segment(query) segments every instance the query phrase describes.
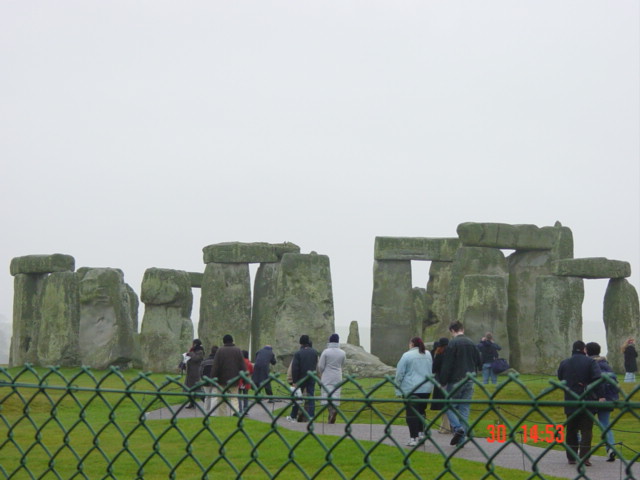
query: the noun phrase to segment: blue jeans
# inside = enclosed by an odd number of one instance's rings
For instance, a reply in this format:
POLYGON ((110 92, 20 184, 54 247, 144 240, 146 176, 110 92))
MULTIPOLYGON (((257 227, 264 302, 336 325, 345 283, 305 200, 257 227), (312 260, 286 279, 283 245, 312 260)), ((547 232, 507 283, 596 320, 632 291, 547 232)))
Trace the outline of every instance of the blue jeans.
MULTIPOLYGON (((446 412, 450 422, 453 432, 459 432, 466 433, 468 425, 468 421, 470 410, 470 403, 457 403, 450 406, 446 412)), ((447 391, 450 395, 450 399, 462 399, 469 400, 472 398, 474 389, 474 383, 470 380, 466 380, 452 395, 451 393, 456 385, 447 385, 447 391)))
POLYGON ((497 384, 497 374, 493 371, 492 367, 492 363, 484 363, 482 366, 483 384, 485 385, 489 383, 489 379, 493 384, 497 384))
MULTIPOLYGON (((598 420, 603 432, 609 427, 610 423, 610 417, 611 411, 607 410, 599 410, 597 413, 598 420)), ((611 448, 614 443, 613 431, 610 428, 605 434, 605 441, 607 445, 607 450, 611 448)))

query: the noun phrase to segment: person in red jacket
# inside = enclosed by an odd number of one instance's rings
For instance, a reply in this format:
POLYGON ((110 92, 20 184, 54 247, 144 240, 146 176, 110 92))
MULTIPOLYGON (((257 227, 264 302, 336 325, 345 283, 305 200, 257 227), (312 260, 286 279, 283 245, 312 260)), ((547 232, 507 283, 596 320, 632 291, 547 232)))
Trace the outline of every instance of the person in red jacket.
MULTIPOLYGON (((239 397, 240 403, 240 412, 247 416, 249 408, 248 403, 248 393, 251 388, 250 382, 241 379, 239 383, 239 393, 241 396, 239 397)), ((247 350, 242 350, 242 352, 247 373, 250 378, 254 371, 254 366, 249 359, 249 354, 247 350)))

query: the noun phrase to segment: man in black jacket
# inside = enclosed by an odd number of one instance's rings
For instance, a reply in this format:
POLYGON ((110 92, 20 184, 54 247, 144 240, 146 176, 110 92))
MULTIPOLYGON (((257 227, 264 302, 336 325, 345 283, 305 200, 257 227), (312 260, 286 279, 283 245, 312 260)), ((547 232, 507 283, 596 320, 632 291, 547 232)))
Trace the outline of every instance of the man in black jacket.
MULTIPOLYGON (((307 372, 316 372, 318 360, 318 354, 316 350, 311 347, 311 342, 308 335, 302 335, 299 340, 300 348, 294 355, 292 362, 292 373, 293 387, 299 389, 304 396, 314 397, 315 393, 315 380, 310 377, 305 379, 307 372)), ((315 402, 312 398, 305 402, 305 409, 308 415, 307 420, 311 420, 315 414, 315 402)), ((298 406, 295 402, 292 411, 291 420, 296 421, 298 414, 298 406)))
MULTIPOLYGON (((595 381, 601 377, 601 370, 596 361, 586 356, 585 343, 579 340, 573 344, 571 357, 562 361, 559 366, 557 374, 559 380, 567 382, 564 394, 565 401, 576 401, 577 397, 583 395, 589 384, 595 381)), ((585 466, 592 466, 588 455, 591 448, 593 421, 593 413, 581 406, 565 406, 564 410, 567 417, 566 428, 566 453, 569 464, 576 464, 577 458, 582 459, 585 466)), ((601 384, 594 391, 600 401, 604 401, 604 390, 601 384)))
MULTIPOLYGON (((449 392, 450 398, 470 400, 473 396, 474 384, 472 380, 467 377, 468 373, 475 375, 477 371, 481 369, 481 361, 479 352, 474 342, 464 335, 464 327, 461 322, 455 321, 448 327, 452 337, 445 352, 439 378, 442 385, 446 385, 447 392, 449 392)), ((450 406, 446 413, 449 419, 454 434, 449 445, 458 445, 465 439, 470 409, 470 403, 458 403, 450 406)))

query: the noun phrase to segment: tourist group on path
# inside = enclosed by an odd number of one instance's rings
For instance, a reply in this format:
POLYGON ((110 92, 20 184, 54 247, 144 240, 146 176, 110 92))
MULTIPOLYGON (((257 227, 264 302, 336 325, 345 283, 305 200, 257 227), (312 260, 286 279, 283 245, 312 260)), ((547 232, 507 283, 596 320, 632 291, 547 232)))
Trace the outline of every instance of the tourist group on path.
MULTIPOLYGON (((406 421, 409 431, 407 446, 414 447, 423 442, 427 434, 426 410, 441 411, 449 398, 457 401, 448 405, 439 428, 439 433, 452 433, 450 445, 463 447, 468 437, 470 402, 473 396, 476 372, 482 372, 482 384, 497 383, 500 345, 495 342, 492 333, 487 332, 477 344, 465 335, 463 323, 456 321, 449 326, 450 338, 443 337, 436 341, 430 353, 420 337, 409 339, 408 348, 397 364, 395 380, 395 394, 405 399, 406 421)), ((186 388, 191 389, 205 378, 215 379, 224 396, 211 395, 217 387, 205 383, 204 411, 209 414, 223 416, 247 414, 250 406, 248 391, 253 388, 272 397, 270 370, 276 363, 276 356, 269 344, 257 352, 253 364, 249 359, 249 353, 234 345, 232 336, 226 334, 221 347, 213 346, 207 358, 199 338, 194 340, 181 365, 186 368, 186 388), (241 372, 246 372, 247 381, 241 377, 241 372)), ((291 413, 284 418, 291 422, 315 422, 316 377, 309 374, 315 372, 320 379, 322 404, 327 405, 328 423, 335 423, 338 415, 346 354, 340 347, 338 334, 333 333, 321 355, 314 349, 309 335, 300 335, 298 350, 294 353, 287 374, 292 400, 291 413)), ((564 399, 570 401, 585 398, 600 402, 619 400, 617 378, 596 342, 585 343, 579 340, 574 342, 571 356, 560 363, 557 374, 558 379, 565 382, 564 399), (604 376, 608 377, 605 382, 592 385, 604 376)), ((611 407, 584 408, 568 404, 564 409, 566 416, 566 456, 569 464, 592 465, 589 457, 593 435, 592 431, 595 417, 604 433, 608 463, 615 460, 614 438, 610 423, 611 407)), ((629 338, 622 347, 626 382, 636 382, 637 356, 634 339, 629 338)), ((192 399, 185 408, 194 408, 196 403, 192 399)))

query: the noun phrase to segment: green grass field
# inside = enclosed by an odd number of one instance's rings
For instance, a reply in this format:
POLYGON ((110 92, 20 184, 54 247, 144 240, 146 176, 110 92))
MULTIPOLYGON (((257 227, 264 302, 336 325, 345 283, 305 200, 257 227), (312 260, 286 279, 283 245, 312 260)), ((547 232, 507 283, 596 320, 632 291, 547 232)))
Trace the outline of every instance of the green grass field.
MULTIPOLYGON (((116 374, 108 372, 86 372, 79 369, 61 369, 54 371, 38 368, 31 372, 13 368, 0 373, 0 476, 16 478, 179 478, 312 478, 492 478, 525 479, 530 473, 496 468, 490 473, 473 462, 363 441, 356 441, 348 437, 336 437, 294 432, 254 420, 220 417, 146 421, 143 414, 169 404, 183 403, 185 399, 178 377, 156 374, 144 376, 132 370, 116 374)), ((486 404, 474 404, 471 417, 476 437, 488 436, 487 426, 501 423, 512 436, 519 425, 562 423, 564 416, 559 406, 536 409, 522 403, 532 399, 560 401, 563 395, 557 390, 549 392, 549 377, 523 376, 502 386, 476 389, 474 398, 506 402, 488 410, 486 404)), ((344 385, 341 422, 404 424, 403 412, 390 384, 382 379, 359 379, 344 385)), ((616 439, 637 450, 638 413, 629 411, 619 416, 615 426, 616 439)), ((275 388, 275 394, 286 393, 284 386, 275 388)), ((429 420, 436 420, 437 413, 428 411, 429 420)), ((622 385, 627 394, 633 385, 622 385)), ((632 399, 637 403, 637 387, 632 399)))

